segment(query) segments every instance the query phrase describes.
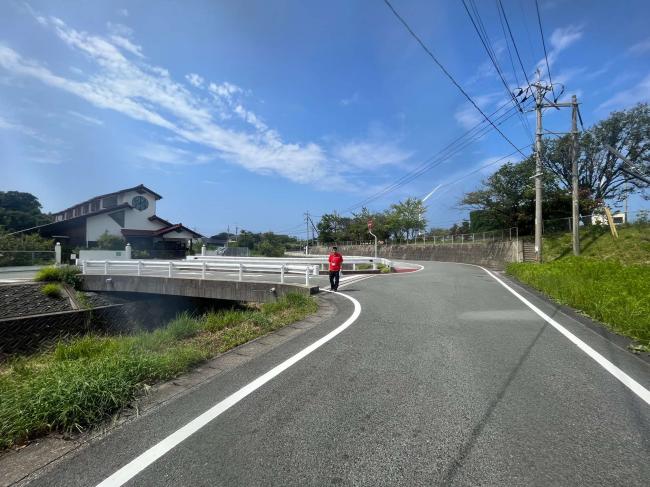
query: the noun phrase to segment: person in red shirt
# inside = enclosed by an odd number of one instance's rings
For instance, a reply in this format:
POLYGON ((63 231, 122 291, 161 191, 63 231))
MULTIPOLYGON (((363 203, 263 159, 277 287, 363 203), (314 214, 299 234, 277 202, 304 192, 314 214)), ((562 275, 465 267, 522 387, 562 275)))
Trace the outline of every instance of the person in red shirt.
POLYGON ((333 246, 333 252, 329 256, 328 260, 329 264, 329 276, 331 288, 329 288, 333 291, 337 291, 339 283, 339 279, 341 267, 343 262, 343 257, 338 251, 336 246, 333 246))

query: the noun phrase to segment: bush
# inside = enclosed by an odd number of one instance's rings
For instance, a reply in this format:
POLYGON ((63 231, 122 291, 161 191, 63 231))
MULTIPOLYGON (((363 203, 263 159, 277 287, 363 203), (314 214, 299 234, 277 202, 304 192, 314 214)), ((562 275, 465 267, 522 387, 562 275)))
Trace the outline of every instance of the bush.
POLYGON ((81 282, 80 273, 81 271, 75 266, 69 266, 65 265, 60 267, 50 266, 39 270, 35 277, 35 281, 46 282, 59 282, 67 284, 75 288, 79 286, 81 282))
POLYGON ((126 245, 126 241, 121 237, 115 235, 111 235, 105 232, 97 240, 97 249, 108 250, 124 250, 126 245))
POLYGON ((52 298, 57 298, 61 297, 62 290, 59 284, 55 283, 50 283, 42 286, 41 291, 45 296, 52 298))

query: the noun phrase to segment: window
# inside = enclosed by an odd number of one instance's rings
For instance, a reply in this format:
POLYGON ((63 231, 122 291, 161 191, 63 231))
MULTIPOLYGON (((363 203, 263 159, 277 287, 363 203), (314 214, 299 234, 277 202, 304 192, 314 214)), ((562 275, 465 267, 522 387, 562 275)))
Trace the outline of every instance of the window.
POLYGON ((148 208, 149 203, 147 199, 145 197, 141 196, 135 196, 132 200, 132 206, 136 209, 140 211, 142 211, 148 208))
POLYGON ((72 218, 72 212, 71 210, 67 210, 65 214, 65 218, 68 219, 72 218))
POLYGON ((99 200, 93 200, 90 205, 91 207, 91 212, 94 212, 99 210, 99 200))
POLYGON ((111 208, 117 206, 117 195, 113 195, 115 196, 110 196, 103 199, 102 202, 102 207, 105 208, 111 208))
POLYGON ((110 213, 109 215, 119 226, 123 228, 125 223, 125 212, 123 211, 119 211, 114 213, 110 213))

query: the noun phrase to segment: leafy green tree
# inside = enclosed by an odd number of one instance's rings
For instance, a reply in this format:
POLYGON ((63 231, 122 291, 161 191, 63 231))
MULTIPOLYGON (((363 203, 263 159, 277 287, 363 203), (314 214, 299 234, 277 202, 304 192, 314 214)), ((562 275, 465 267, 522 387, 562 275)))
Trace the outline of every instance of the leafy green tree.
POLYGON ((126 245, 126 241, 121 237, 115 235, 111 235, 105 232, 97 239, 97 249, 106 250, 124 250, 126 245))
POLYGON ((9 233, 30 228, 52 222, 51 216, 41 212, 42 207, 37 197, 29 193, 14 191, 0 191, 0 230, 9 233))
POLYGON ((425 209, 421 200, 416 198, 408 198, 407 200, 392 204, 386 214, 387 226, 392 236, 397 239, 405 238, 407 241, 415 237, 417 233, 421 232, 426 228, 425 209))
MULTIPOLYGON (((650 176, 650 107, 646 104, 640 104, 630 109, 614 112, 606 119, 599 122, 580 135, 578 147, 578 158, 581 211, 588 213, 603 200, 622 201, 628 193, 647 189, 648 185, 637 179, 630 178, 621 170, 625 167, 623 161, 607 150, 606 145, 609 145, 628 157, 640 173, 650 176)), ((558 139, 546 140, 544 144, 544 158, 546 167, 557 176, 560 187, 570 190, 572 186, 572 137, 568 135, 558 139)))

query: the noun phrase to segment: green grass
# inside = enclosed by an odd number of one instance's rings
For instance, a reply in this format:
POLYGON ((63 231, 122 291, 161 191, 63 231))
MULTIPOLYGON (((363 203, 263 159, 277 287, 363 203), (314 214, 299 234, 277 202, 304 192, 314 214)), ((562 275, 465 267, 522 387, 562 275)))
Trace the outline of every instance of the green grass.
POLYGON ((541 264, 529 263, 515 263, 508 265, 507 272, 523 282, 541 291, 561 303, 572 307, 603 323, 617 333, 630 337, 636 341, 640 350, 650 351, 650 266, 641 264, 626 265, 613 258, 606 260, 580 256, 582 257, 568 257, 541 264))
MULTIPOLYGON (((381 273, 390 273, 390 268, 387 266, 383 264, 379 263, 378 265, 377 263, 377 268, 380 272, 381 273)), ((356 269, 359 270, 367 270, 372 269, 372 264, 357 264, 356 269)))
POLYGON ((80 270, 75 266, 64 265, 58 267, 52 266, 44 267, 43 269, 39 270, 35 277, 35 281, 48 282, 58 282, 65 283, 76 288, 80 283, 80 270))
POLYGON ((0 448, 6 448, 52 431, 80 431, 98 424, 105 420, 138 397, 148 385, 177 376, 215 355, 305 317, 318 309, 314 298, 301 295, 291 294, 275 302, 254 307, 213 312, 199 316, 182 313, 164 327, 153 331, 121 336, 103 336, 91 335, 59 343, 54 350, 28 357, 16 358, 0 367, 0 448))
MULTIPOLYGON (((633 224, 617 227, 619 238, 614 240, 607 226, 592 226, 580 229, 581 256, 617 261, 624 264, 643 264, 650 265, 650 224, 633 224)), ((543 241, 544 249, 544 262, 551 262, 572 255, 572 248, 571 233, 552 236, 545 236, 543 241)))
POLYGON ((56 283, 49 283, 41 286, 41 293, 48 297, 53 298, 57 298, 61 297, 62 289, 60 285, 56 283))

